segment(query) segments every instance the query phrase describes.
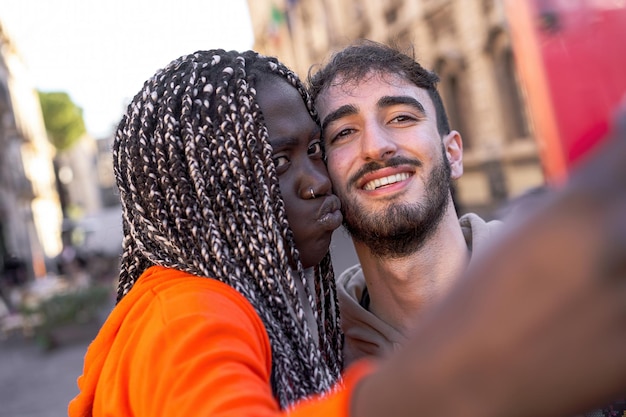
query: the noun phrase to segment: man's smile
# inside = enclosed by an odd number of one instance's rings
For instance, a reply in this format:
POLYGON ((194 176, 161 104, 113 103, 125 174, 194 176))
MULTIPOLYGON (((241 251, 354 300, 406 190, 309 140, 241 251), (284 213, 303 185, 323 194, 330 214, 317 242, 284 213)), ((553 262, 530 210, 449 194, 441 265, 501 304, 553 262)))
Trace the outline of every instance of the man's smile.
POLYGON ((367 191, 371 191, 381 187, 399 182, 407 179, 411 176, 408 172, 399 173, 383 177, 372 180, 364 184, 362 188, 367 191))

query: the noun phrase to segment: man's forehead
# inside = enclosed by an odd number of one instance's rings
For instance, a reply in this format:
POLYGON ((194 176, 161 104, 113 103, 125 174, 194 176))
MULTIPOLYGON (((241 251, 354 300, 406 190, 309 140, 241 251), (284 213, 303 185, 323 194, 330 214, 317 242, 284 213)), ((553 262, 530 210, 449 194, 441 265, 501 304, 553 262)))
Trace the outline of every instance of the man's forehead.
POLYGON ((427 90, 417 86, 404 75, 382 70, 368 72, 355 78, 349 74, 337 74, 328 84, 327 88, 320 93, 316 102, 317 106, 321 110, 339 100, 350 100, 351 97, 380 97, 390 94, 384 90, 394 89, 402 92, 402 95, 408 95, 416 97, 421 101, 431 101, 427 90), (374 89, 370 86, 364 87, 364 84, 372 84, 372 83, 381 85, 374 89))
POLYGON ((402 74, 392 72, 381 69, 377 69, 362 73, 338 73, 331 79, 326 90, 339 88, 347 92, 356 88, 365 83, 376 82, 385 83, 391 85, 411 84, 407 77, 402 74))

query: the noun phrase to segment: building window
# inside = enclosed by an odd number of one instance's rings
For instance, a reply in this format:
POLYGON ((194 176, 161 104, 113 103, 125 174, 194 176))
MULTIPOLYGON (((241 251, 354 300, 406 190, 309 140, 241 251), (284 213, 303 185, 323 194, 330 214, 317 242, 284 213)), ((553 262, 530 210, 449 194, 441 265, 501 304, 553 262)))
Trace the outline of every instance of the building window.
POLYGON ((470 111, 468 91, 463 80, 465 80, 464 71, 464 64, 461 59, 450 58, 440 60, 436 66, 435 69, 440 78, 439 92, 442 97, 449 121, 451 129, 459 131, 463 139, 463 144, 465 149, 471 149, 472 145, 472 135, 469 122, 470 116, 470 111))
POLYGON ((453 5, 448 2, 440 2, 429 7, 424 6, 426 11, 424 16, 427 24, 429 27, 429 31, 434 39, 440 39, 449 36, 453 39, 456 39, 457 32, 455 23, 453 5))
POLYGON ((518 79, 515 63, 515 58, 513 53, 507 36, 501 31, 497 31, 491 34, 491 39, 488 46, 488 51, 491 55, 500 104, 506 137, 508 141, 512 141, 529 138, 529 128, 528 121, 518 79))
POLYGON ((386 23, 388 24, 392 24, 398 20, 399 13, 403 3, 400 1, 392 1, 388 6, 386 9, 384 14, 386 23))
POLYGON ((397 48, 402 51, 407 51, 405 52, 409 54, 414 53, 414 44, 412 41, 411 32, 407 29, 400 32, 394 36, 390 36, 387 40, 387 44, 391 45, 397 48))

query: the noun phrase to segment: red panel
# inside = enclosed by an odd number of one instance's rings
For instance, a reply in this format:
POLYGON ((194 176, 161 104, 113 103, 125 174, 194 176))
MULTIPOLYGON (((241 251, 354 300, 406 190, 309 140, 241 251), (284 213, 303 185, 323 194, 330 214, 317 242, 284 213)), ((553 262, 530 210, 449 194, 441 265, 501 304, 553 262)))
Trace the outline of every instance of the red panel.
POLYGON ((626 0, 509 0, 506 4, 517 63, 522 80, 526 87, 538 141, 542 147, 542 156, 548 180, 561 180, 573 166, 603 138, 608 131, 613 110, 626 94, 626 0))

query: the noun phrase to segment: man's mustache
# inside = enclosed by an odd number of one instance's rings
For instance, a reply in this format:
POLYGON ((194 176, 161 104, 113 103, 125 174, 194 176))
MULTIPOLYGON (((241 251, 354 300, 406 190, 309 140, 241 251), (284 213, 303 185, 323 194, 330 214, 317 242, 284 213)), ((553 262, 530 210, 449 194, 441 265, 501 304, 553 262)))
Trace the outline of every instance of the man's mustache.
POLYGON ((351 176, 348 182, 348 186, 354 186, 358 182, 360 178, 369 173, 374 172, 381 169, 389 167, 393 167, 403 165, 411 165, 417 167, 422 167, 423 163, 417 159, 411 159, 404 157, 399 156, 390 159, 383 163, 371 161, 362 166, 355 174, 351 176))

